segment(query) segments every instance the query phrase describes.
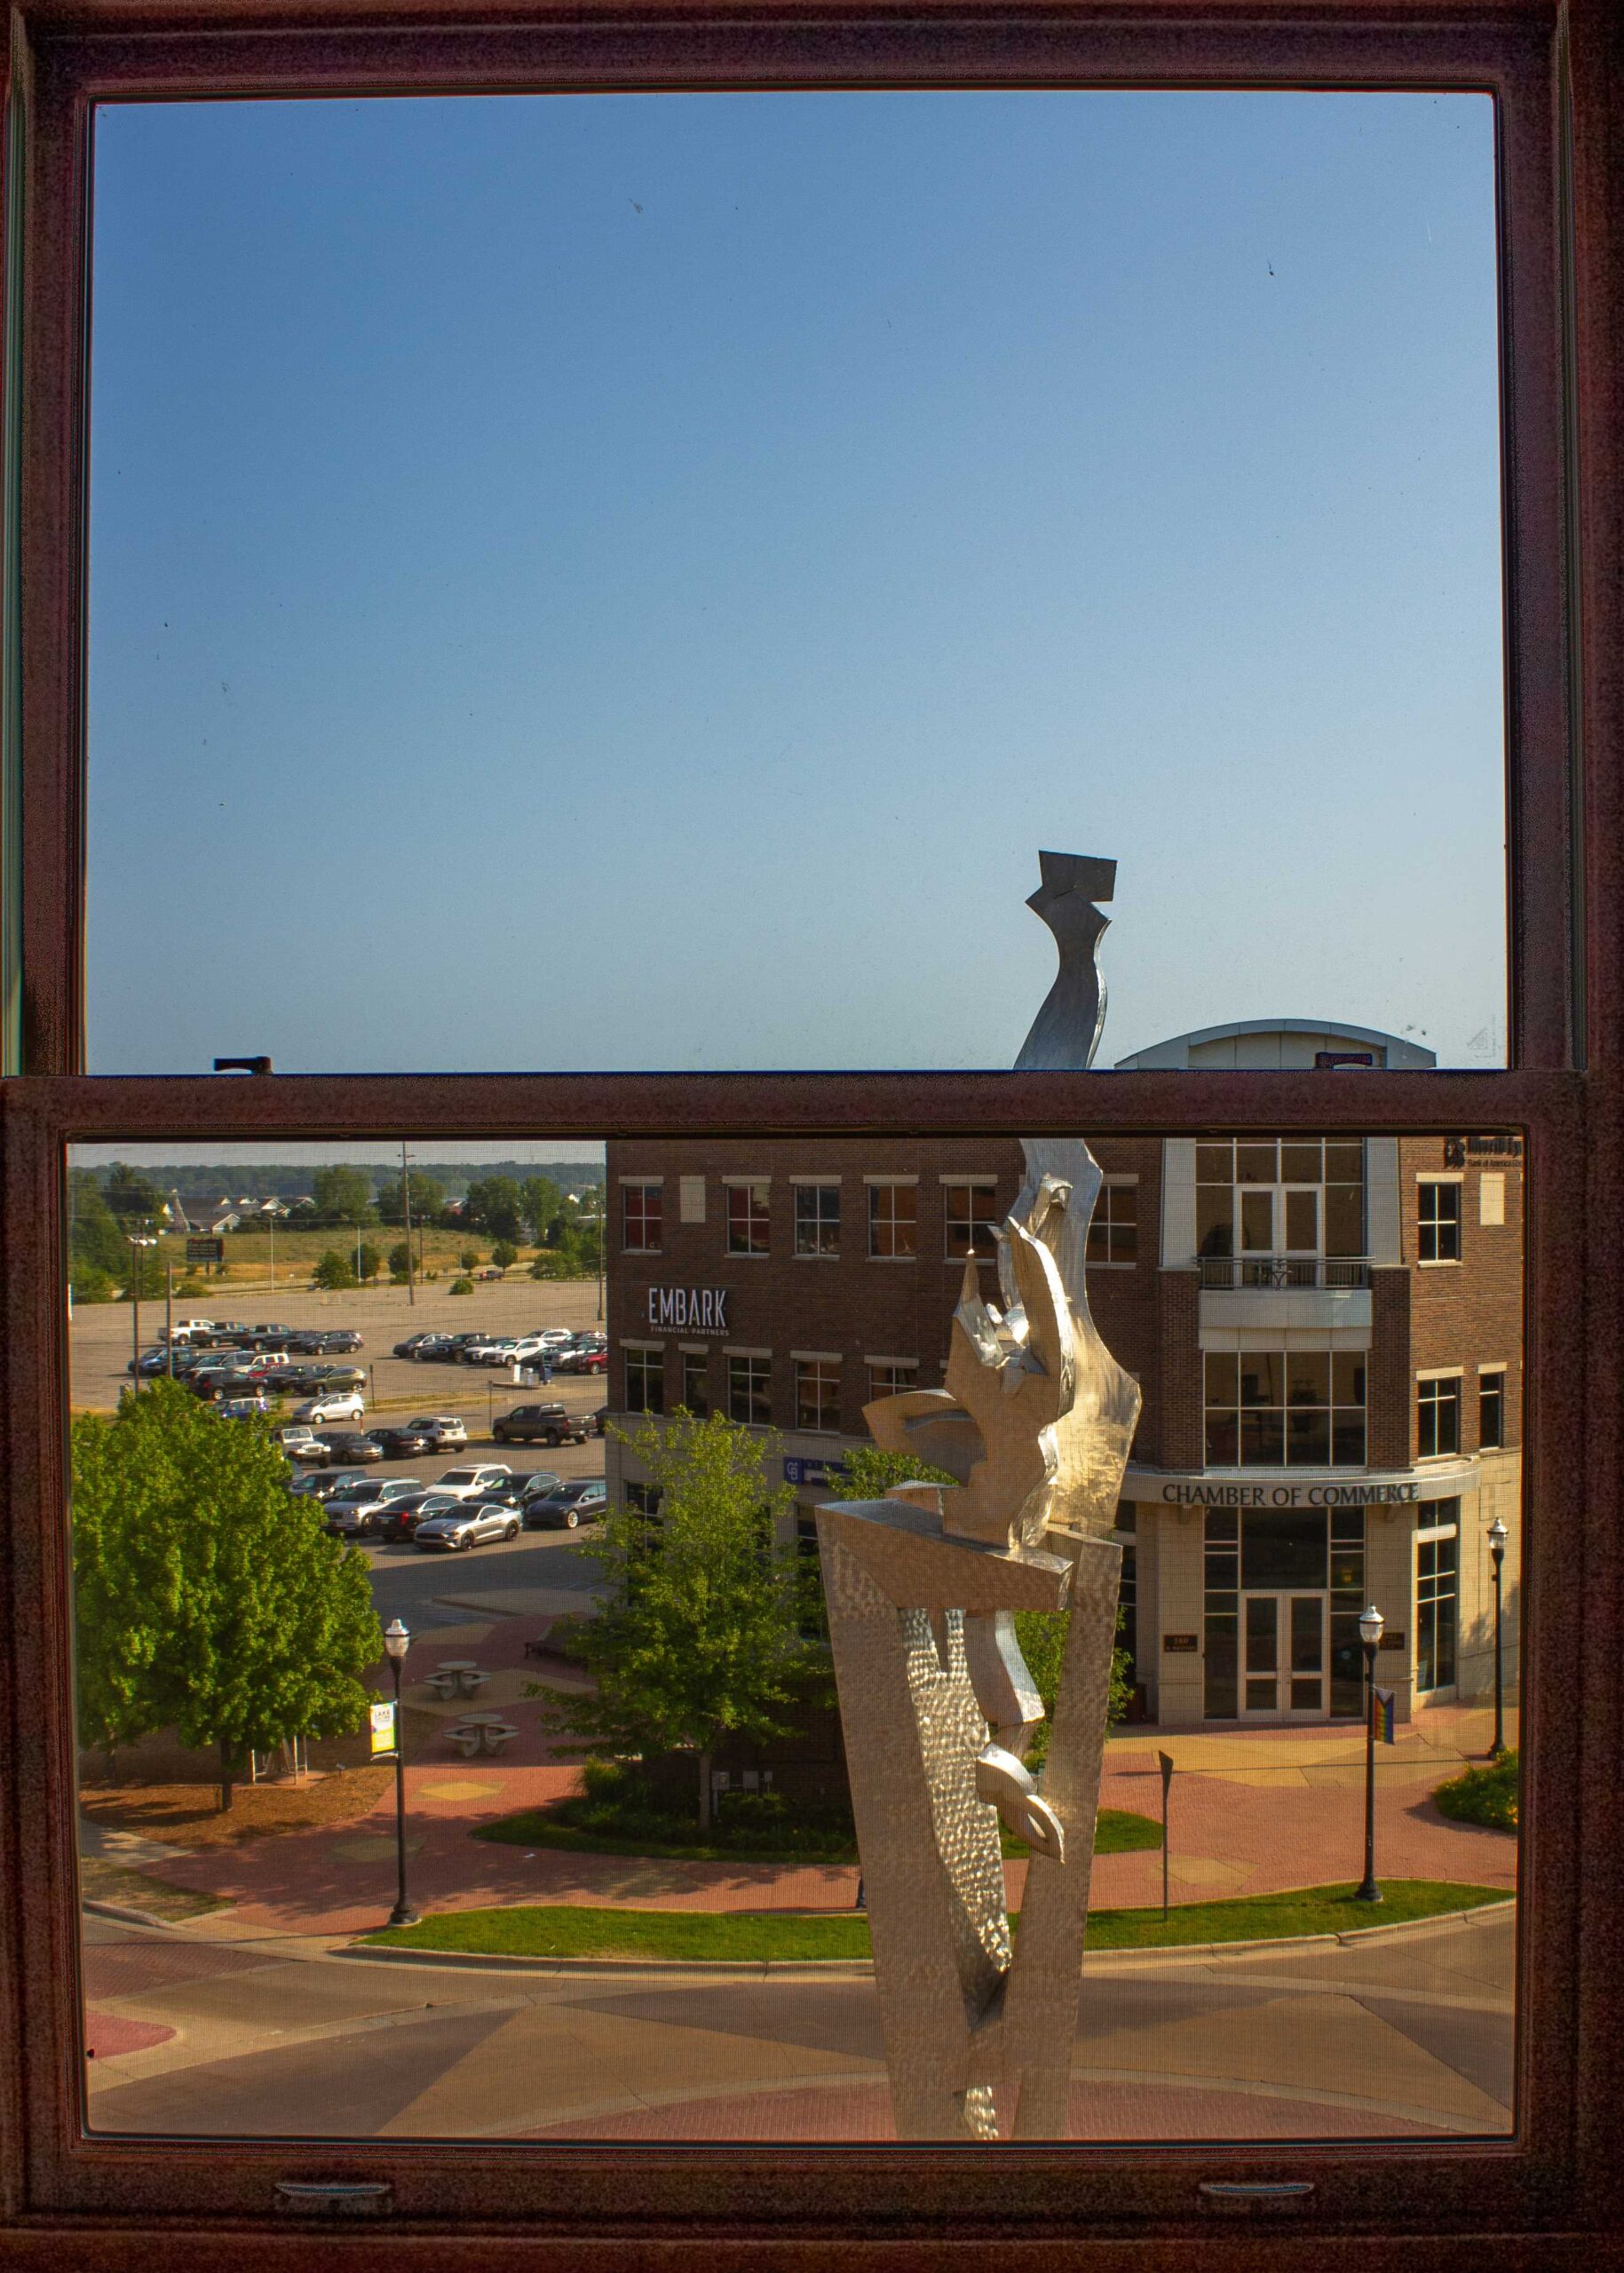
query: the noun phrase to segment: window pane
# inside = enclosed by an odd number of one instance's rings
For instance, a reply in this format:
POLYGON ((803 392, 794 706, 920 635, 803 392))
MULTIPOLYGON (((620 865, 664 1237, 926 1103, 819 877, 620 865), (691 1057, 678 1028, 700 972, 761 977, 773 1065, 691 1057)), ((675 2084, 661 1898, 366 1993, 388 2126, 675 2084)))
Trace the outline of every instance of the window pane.
POLYGON ((1166 1065, 1495 1064, 1504 1057, 1500 471, 1493 103, 1476 93, 970 89, 103 104, 95 115, 88 836, 91 1065, 102 1073, 206 1069, 217 1053, 267 1052, 280 1069, 1009 1063, 1004 1014, 1045 951, 1030 921, 963 923, 955 910, 1032 889, 1031 785, 1137 731, 1111 806, 1137 968, 1118 994, 1113 1057, 1166 1065), (1214 875, 1254 876, 1264 805, 1272 874, 1291 879, 1289 908, 1255 889, 1213 899, 1214 875), (1279 970, 1311 1016, 1265 1033, 1249 1010, 1279 970), (1145 915, 1163 905, 1206 911, 1208 953, 1145 915), (1416 780, 1446 824, 1414 826, 1416 780), (1190 687, 1214 733, 1191 741, 1190 687))
MULTIPOLYGON (((130 2135, 569 2137, 664 2146, 761 2138, 860 2143, 893 2135, 872 1975, 752 1984, 669 1970, 701 1934, 867 1952, 848 1770, 826 1667, 775 1735, 716 1734, 701 1825, 697 1747, 664 1716, 720 1663, 735 1715, 766 1644, 727 1656, 740 1585, 781 1568, 812 1582, 769 1635, 824 1647, 818 1510, 891 1479, 847 1469, 875 1444, 860 1407, 945 1383, 964 1269, 946 1255, 948 1225, 1013 1208, 1026 1167, 1018 1138, 608 1138, 603 1144, 76 1147, 67 1160, 84 1889, 94 1903, 82 1947, 91 2128, 130 2135), (230 1819, 219 1807, 218 1696, 192 1715, 208 1674, 143 1557, 178 1556, 204 1592, 197 1551, 234 1532, 240 1447, 257 1443, 271 1485, 242 1547, 235 1607, 267 1618, 348 1552, 360 1629, 313 1666, 308 1628, 280 1623, 243 1678, 267 1716, 235 1732, 230 1819), (398 1886, 392 1757, 371 1752, 371 1712, 393 1694, 379 1628, 399 1615, 411 1634, 403 1678, 408 1895, 423 1924, 390 1929, 398 1886), (518 1950, 501 1992, 463 1962, 413 1972, 409 2028, 398 1967, 306 1955, 400 1929, 421 1945, 518 1950), (108 1492, 107 1434, 153 1427, 172 1395, 200 1466, 131 1465, 138 1489, 108 1492), (788 1235, 846 1191, 859 1232, 810 1267, 788 1235), (630 1695, 585 1781, 571 1700, 630 1695), (918 1235, 913 1269, 874 1268, 865 1238, 870 1212, 918 1235), (636 1930, 625 1971, 559 1967, 559 1934, 595 1958, 636 1930), (728 1242, 777 1193, 786 1234, 760 1252, 728 1242), (170 1918, 156 1970, 152 1930, 111 1913, 170 1918), (334 1709, 306 1714, 297 1667, 334 1709), (706 2050, 671 2065, 672 2028, 706 2050), (614 1236, 659 1218, 654 1246, 614 1236)), ((1502 1519, 1502 1707, 1516 1740, 1523 1512, 1515 1378, 1502 1395, 1503 1445, 1481 1430, 1499 1367, 1515 1376, 1523 1292, 1514 1251, 1470 1247, 1457 1271, 1422 1272, 1397 1202, 1375 1220, 1384 1285, 1213 1286, 1161 1247, 1161 1226, 1192 1221, 1198 1162, 1181 1136, 1097 1136, 1107 1224, 1118 1194, 1158 1233, 1154 1296, 1136 1271, 1089 1272, 1089 1307, 1107 1350, 1140 1384, 1143 1409, 1105 1516, 1134 1558, 1120 1573, 1126 1726, 1105 1748, 1099 1803, 1133 1835, 1100 1841, 1095 1913, 1126 1912, 1153 1952, 1161 1914, 1155 1750, 1177 1756, 1171 1900, 1209 1942, 1356 1874, 1362 1835, 1362 1610, 1378 1606, 1398 1746, 1377 1775, 1377 1865, 1392 1909, 1425 1881, 1446 1912, 1516 1888, 1517 1841, 1425 1805, 1434 1786, 1483 1762, 1493 1724, 1495 1599, 1488 1526, 1502 1519)), ((1076 2040, 1071 2138, 1504 2135, 1512 2122, 1510 1913, 1409 1944, 1403 2026, 1390 2028, 1359 1972, 1381 2088, 1289 1992, 1248 2055, 1268 2095, 1227 2091, 1245 1956, 1218 1956, 1213 1993, 1168 2018, 1148 1970, 1121 1998, 1105 2087, 1087 2031, 1076 2040), (1458 1983, 1469 1959, 1479 2003, 1462 2020, 1458 1983)), ((1022 1385, 975 1417, 930 1399, 915 1465, 967 1475, 1022 1385)), ((1444 1138, 1371 1138, 1377 1193, 1442 1180, 1444 1138)), ((1021 1337, 990 1259, 978 1284, 1013 1354, 1021 1337)), ((1027 1858, 1002 1858, 1018 1911, 1027 1858)))

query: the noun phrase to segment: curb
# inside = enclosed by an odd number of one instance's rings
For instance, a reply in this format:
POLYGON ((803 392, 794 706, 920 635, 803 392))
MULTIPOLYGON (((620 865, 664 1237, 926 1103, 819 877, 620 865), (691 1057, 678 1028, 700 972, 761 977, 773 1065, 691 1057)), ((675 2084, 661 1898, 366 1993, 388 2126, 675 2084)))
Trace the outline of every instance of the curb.
POLYGON ((175 1922, 137 1909, 88 1897, 80 1904, 84 1913, 112 1921, 172 1931, 175 1922))
MULTIPOLYGON (((424 1947, 356 1944, 332 1952, 335 1956, 376 1962, 582 1974, 630 1972, 815 1978, 872 1976, 873 1959, 725 1960, 523 1956, 510 1953, 434 1950, 424 1947)), ((1338 1947, 1497 1917, 1515 1905, 1515 1895, 1505 1899, 1427 1917, 1335 1933, 1085 1952, 1085 1973, 1120 1964, 1134 1965, 1210 1956, 1338 1947)))

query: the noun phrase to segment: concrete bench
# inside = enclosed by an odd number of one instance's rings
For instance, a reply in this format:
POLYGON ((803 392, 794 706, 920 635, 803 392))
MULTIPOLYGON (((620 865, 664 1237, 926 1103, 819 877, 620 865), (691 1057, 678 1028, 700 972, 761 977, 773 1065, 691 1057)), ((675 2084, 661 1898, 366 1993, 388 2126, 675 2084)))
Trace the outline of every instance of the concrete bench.
POLYGON ((519 1733, 519 1729, 494 1714, 459 1723, 447 1732, 448 1739, 462 1750, 464 1757, 471 1759, 480 1750, 493 1754, 500 1751, 519 1733))

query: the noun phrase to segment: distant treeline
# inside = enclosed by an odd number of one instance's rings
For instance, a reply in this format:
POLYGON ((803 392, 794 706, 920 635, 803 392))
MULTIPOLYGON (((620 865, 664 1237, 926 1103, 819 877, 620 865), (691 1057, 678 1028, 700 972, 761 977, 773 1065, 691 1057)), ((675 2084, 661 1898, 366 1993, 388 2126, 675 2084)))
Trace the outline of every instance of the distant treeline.
MULTIPOLYGON (((216 1198, 290 1199, 311 1193, 321 1164, 209 1162, 188 1160, 142 1168, 140 1174, 165 1195, 177 1187, 185 1194, 205 1194, 216 1198)), ((529 1163, 508 1160, 476 1163, 432 1162, 425 1168, 448 1198, 464 1198, 471 1184, 503 1176, 520 1183, 541 1175, 566 1192, 604 1184, 603 1162, 529 1163)), ((354 1163, 376 1189, 399 1185, 400 1168, 383 1161, 354 1163)), ((104 1192, 115 1173, 115 1162, 87 1171, 104 1192)))

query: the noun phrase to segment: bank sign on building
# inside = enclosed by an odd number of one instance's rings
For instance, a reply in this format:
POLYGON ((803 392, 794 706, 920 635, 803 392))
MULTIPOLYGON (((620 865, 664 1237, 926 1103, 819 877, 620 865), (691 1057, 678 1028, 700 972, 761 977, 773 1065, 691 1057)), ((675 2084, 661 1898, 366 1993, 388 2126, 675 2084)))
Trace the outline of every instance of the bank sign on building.
MULTIPOLYGON (((1507 1525, 1508 1664, 1513 1677, 1520 1519, 1522 1190, 1520 1141, 1503 1132, 1458 1130, 1423 1139, 1337 1136, 1103 1137, 1092 1142, 1105 1177, 1088 1248, 1089 1304, 1111 1349, 1140 1380, 1145 1406, 1120 1509, 1126 1620, 1140 1711, 1163 1723, 1315 1722, 1361 1709, 1358 1613, 1373 1601, 1387 1620, 1378 1675, 1402 1715, 1489 1692, 1493 1651, 1488 1525, 1507 1525)), ((610 1405, 630 1416, 717 1410, 773 1434, 804 1529, 818 1501, 838 1493, 842 1451, 867 1439, 860 1408, 875 1396, 939 1382, 967 1255, 995 1297, 994 1230, 1019 1188, 1021 1157, 1014 1141, 784 1140, 611 1144, 610 1405)), ((1354 1027, 1279 1021, 1184 1035, 1133 1063, 1311 1066, 1321 1054, 1399 1066, 1430 1062, 1414 1044, 1354 1027)), ((610 1444, 610 1489, 638 1488, 635 1460, 610 1444)))

